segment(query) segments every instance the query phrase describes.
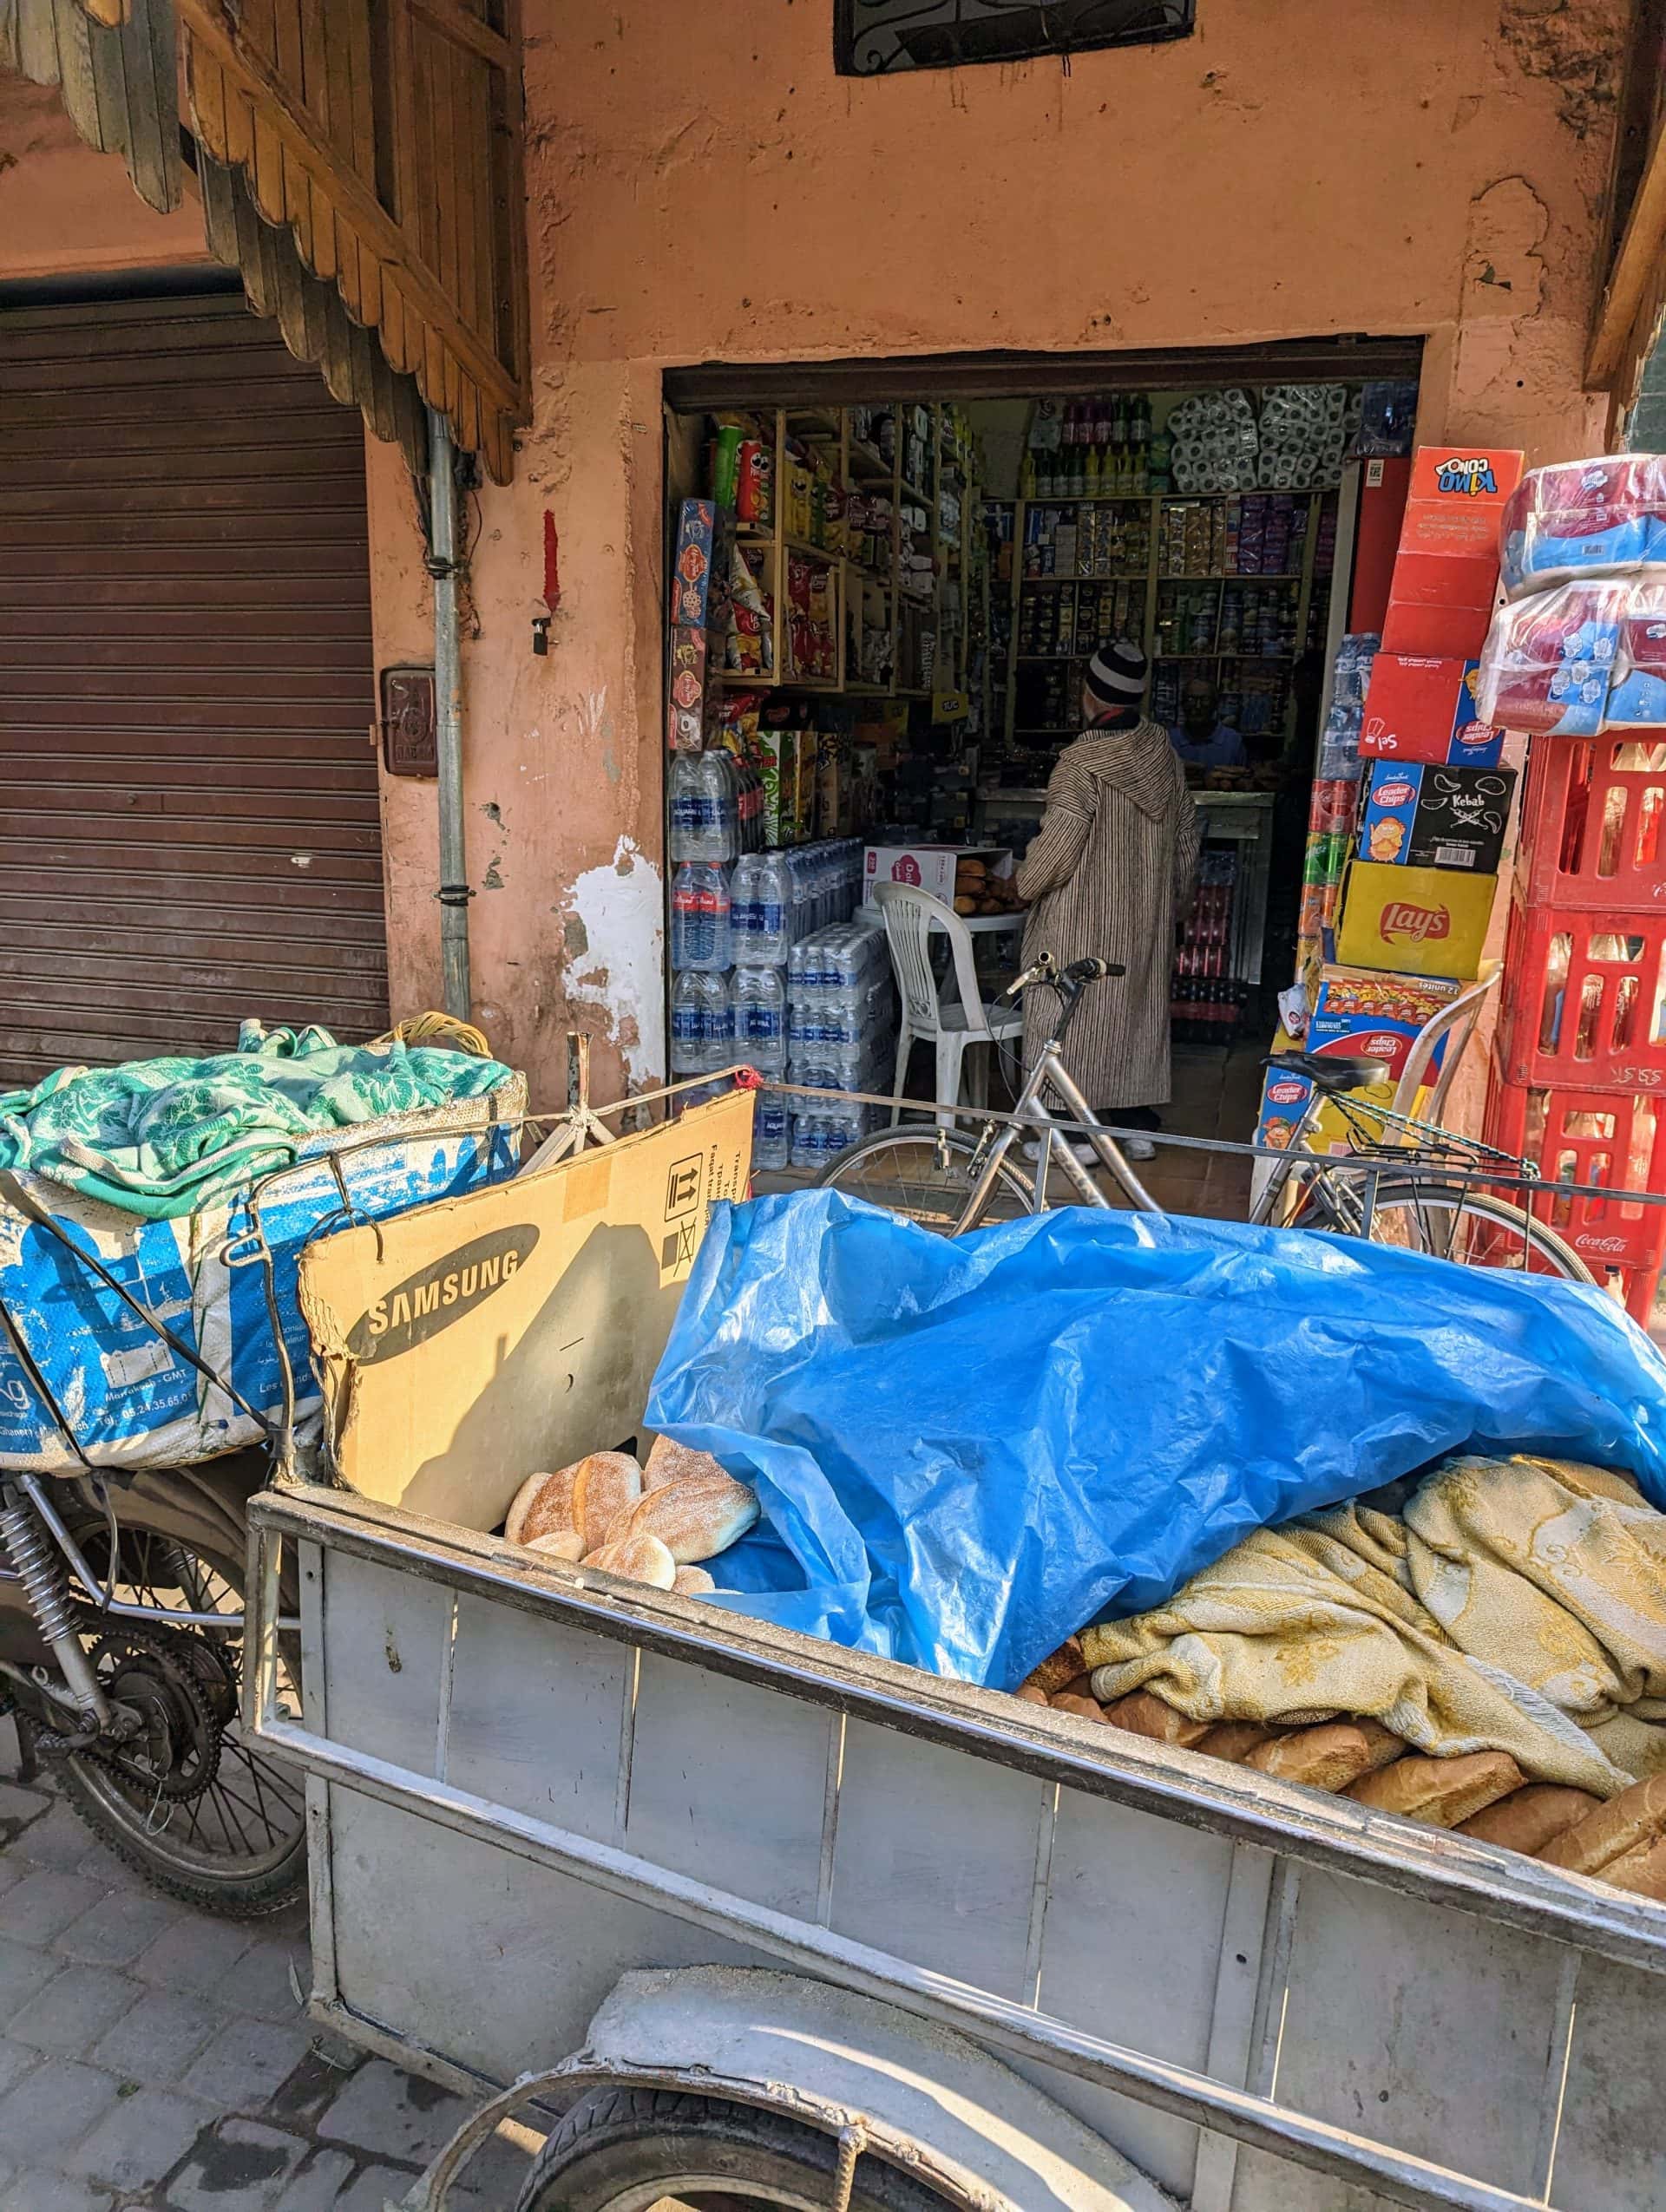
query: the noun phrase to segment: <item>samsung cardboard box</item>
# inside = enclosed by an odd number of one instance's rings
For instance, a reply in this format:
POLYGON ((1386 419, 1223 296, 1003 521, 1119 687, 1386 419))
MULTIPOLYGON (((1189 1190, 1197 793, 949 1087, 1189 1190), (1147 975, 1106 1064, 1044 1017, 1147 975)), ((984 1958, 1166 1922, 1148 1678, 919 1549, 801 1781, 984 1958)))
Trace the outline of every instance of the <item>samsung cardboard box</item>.
POLYGON ((1336 940, 1337 959, 1342 965, 1472 981, 1478 973, 1489 926, 1498 878, 1493 874, 1467 876, 1453 870, 1365 862, 1351 861, 1343 883, 1336 940))
POLYGON ((1503 757, 1504 734, 1479 722, 1474 700, 1479 664, 1475 659, 1410 657, 1384 652, 1375 657, 1365 705, 1359 750, 1364 759, 1389 758, 1427 763, 1495 767, 1503 757))
POLYGON ((1515 771, 1502 767, 1484 769, 1380 761, 1374 764, 1363 790, 1357 846, 1358 858, 1372 863, 1453 869, 1479 875, 1495 874, 1499 867, 1516 777, 1515 771))
POLYGON ((646 1397, 715 1201, 744 1199, 750 1175, 753 1093, 734 1092, 663 1124, 484 1189, 312 1241, 301 1255, 299 1297, 325 1390, 327 1441, 337 1475, 359 1495, 481 1532, 497 1528, 525 1478, 601 1450, 642 1443, 646 1397))

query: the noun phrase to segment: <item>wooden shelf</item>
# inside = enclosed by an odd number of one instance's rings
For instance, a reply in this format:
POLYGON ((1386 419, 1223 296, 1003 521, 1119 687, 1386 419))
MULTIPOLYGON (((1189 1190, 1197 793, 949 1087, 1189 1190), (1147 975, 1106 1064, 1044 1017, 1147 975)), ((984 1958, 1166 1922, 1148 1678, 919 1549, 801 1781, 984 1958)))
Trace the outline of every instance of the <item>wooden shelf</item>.
POLYGON ((1239 584, 1298 584, 1302 580, 1301 572, 1274 573, 1249 573, 1236 572, 1197 575, 1158 574, 1158 584, 1195 584, 1230 582, 1239 584))

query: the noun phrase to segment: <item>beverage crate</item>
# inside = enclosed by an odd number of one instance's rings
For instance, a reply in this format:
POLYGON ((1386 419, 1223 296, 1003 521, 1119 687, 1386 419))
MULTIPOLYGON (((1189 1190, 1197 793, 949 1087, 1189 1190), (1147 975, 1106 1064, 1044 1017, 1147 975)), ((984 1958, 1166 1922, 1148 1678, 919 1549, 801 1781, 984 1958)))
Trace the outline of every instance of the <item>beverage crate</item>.
MULTIPOLYGON (((1614 1185, 1617 1188, 1666 1192, 1666 1098, 1583 1086, 1527 1086, 1509 1081, 1495 1060, 1488 1092, 1485 1134, 1486 1142, 1536 1162, 1545 1181, 1614 1185)), ((1636 1199, 1574 1197, 1549 1189, 1531 1198, 1532 1213, 1558 1232, 1600 1279, 1606 1270, 1625 1272, 1627 1304, 1636 1318, 1646 1323, 1666 1249, 1666 1205, 1648 1205, 1636 1199)))
POLYGON ((1518 896, 1510 914, 1498 1048, 1503 1076, 1512 1083, 1532 1086, 1566 1085, 1630 1093, 1666 1089, 1666 913, 1526 903, 1518 896))
POLYGON ((1666 910, 1666 744, 1635 733, 1580 740, 1537 738, 1532 745, 1523 795, 1516 879, 1518 894, 1530 907, 1551 902, 1569 910, 1666 910))

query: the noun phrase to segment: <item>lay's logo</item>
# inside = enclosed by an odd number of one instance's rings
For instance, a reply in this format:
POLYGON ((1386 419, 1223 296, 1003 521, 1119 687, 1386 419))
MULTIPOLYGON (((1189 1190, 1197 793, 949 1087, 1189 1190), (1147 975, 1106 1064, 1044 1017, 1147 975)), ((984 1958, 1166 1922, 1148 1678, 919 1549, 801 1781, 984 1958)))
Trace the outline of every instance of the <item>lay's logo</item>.
POLYGON ((1498 488, 1491 460, 1485 455, 1470 458, 1453 457, 1441 463, 1438 470, 1436 488, 1438 494, 1469 497, 1497 494, 1498 488))
POLYGON ((1378 926, 1381 937, 1387 942, 1406 941, 1415 944, 1446 939, 1451 933, 1451 911, 1445 907, 1422 907, 1406 901, 1390 901, 1382 907, 1378 926))
POLYGON ((1392 808, 1402 806, 1411 802, 1415 795, 1415 787, 1408 780, 1395 780, 1381 783, 1372 795, 1376 803, 1385 808, 1392 808))

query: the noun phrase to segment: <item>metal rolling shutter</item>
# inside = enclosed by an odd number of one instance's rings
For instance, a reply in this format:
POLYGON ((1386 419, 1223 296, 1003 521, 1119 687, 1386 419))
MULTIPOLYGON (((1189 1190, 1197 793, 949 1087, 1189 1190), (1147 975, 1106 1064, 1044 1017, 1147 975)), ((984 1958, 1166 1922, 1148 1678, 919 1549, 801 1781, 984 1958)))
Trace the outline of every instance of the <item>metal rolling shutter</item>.
POLYGON ((363 429, 239 298, 209 296, 0 312, 0 1084, 33 1079, 56 1064, 232 1047, 242 1017, 324 1024, 351 1040, 385 1027, 387 992, 377 784, 369 732, 374 712, 363 429))

